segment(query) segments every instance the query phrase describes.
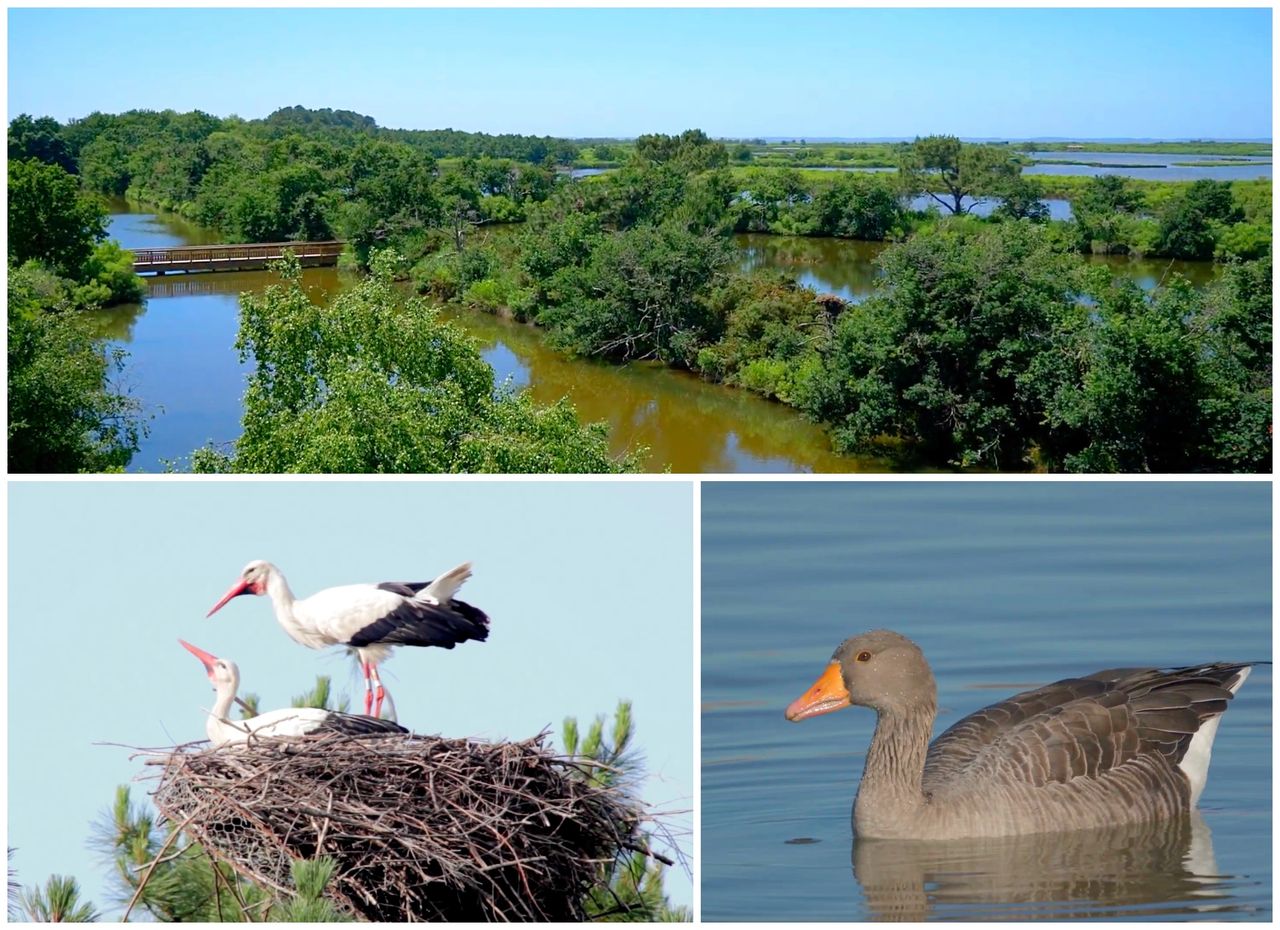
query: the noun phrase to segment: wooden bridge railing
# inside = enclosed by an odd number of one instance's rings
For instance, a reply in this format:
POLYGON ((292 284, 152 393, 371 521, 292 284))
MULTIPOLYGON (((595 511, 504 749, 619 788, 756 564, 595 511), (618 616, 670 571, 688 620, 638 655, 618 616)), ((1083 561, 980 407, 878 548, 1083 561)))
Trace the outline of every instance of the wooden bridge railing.
POLYGON ((200 270, 235 270, 265 266, 267 262, 282 258, 286 250, 293 252, 304 265, 335 264, 345 244, 341 241, 330 240, 317 242, 292 242, 170 247, 170 248, 133 249, 135 272, 195 271, 200 270))

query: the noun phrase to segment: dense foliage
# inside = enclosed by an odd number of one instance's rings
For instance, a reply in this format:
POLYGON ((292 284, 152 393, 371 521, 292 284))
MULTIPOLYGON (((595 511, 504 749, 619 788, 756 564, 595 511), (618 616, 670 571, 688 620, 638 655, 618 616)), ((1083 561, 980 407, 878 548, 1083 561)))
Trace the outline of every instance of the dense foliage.
POLYGON ((215 117, 202 112, 132 111, 120 114, 95 113, 63 126, 48 118, 19 117, 10 124, 9 153, 78 171, 88 191, 119 196, 185 215, 222 232, 231 241, 315 240, 339 237, 351 242, 354 262, 364 265, 373 246, 393 244, 419 254, 432 229, 460 216, 470 222, 521 220, 524 204, 545 198, 555 176, 555 166, 572 163, 581 151, 579 144, 547 137, 384 129, 369 117, 347 111, 290 107, 256 121, 215 117))
POLYGON ((63 149, 50 143, 48 121, 19 120, 10 129, 10 150, 26 155, 46 153, 51 163, 32 157, 9 162, 8 317, 8 465, 10 472, 70 472, 119 470, 128 464, 145 429, 138 403, 113 383, 123 368, 124 353, 104 349, 79 311, 139 298, 140 284, 132 271, 132 257, 114 242, 104 241, 106 210, 99 198, 84 192, 76 178, 55 162, 63 149))
POLYGON ((419 300, 402 301, 391 281, 399 257, 387 250, 374 257, 372 274, 325 306, 314 304, 301 286, 299 265, 291 257, 279 266, 283 281, 258 294, 241 295, 241 328, 237 344, 243 358, 257 361, 244 400, 243 432, 229 457, 207 450, 194 457, 195 470, 280 473, 483 472, 527 473, 611 472, 635 469, 634 458, 616 459, 610 454, 604 426, 582 426, 567 401, 545 408, 526 396, 495 385, 493 372, 463 330, 439 319, 438 312, 419 300))
MULTIPOLYGON (((66 126, 22 116, 10 126, 10 151, 22 154, 18 188, 39 188, 73 226, 82 198, 58 163, 70 160, 87 187, 179 210, 238 239, 344 238, 348 264, 365 267, 388 245, 407 256, 407 276, 429 297, 536 322, 569 352, 623 361, 653 359, 776 398, 829 425, 838 449, 889 448, 936 466, 1070 470, 1266 470, 1270 462, 1270 182, 1149 183, 1112 176, 1052 179, 1053 191, 1072 200, 1072 222, 1048 222, 1046 182, 1022 174, 1023 158, 1014 146, 968 144, 948 135, 860 147, 726 145, 697 130, 582 146, 528 137, 386 130, 357 113, 289 108, 257 122, 171 112, 94 115, 66 126), (733 230, 889 241, 876 293, 858 308, 815 295, 776 275, 743 273, 727 238, 733 230), (1198 293, 1170 274, 1152 295, 1088 269, 1078 254, 1095 252, 1217 260, 1231 265, 1217 286, 1198 293), (841 163, 897 166, 897 171, 864 174, 806 171, 819 152, 841 153, 841 163), (621 166, 590 179, 572 180, 553 167, 574 160, 621 166), (476 225, 521 222, 520 234, 477 243, 476 225), (972 215, 983 198, 995 208, 987 220, 972 215), (912 210, 912 197, 929 197, 935 209, 912 210)), ((240 349, 260 362, 247 398, 244 435, 230 457, 204 449, 193 461, 197 469, 261 471, 591 471, 635 467, 610 460, 599 429, 582 427, 566 404, 547 409, 497 388, 471 345, 423 304, 397 300, 386 263, 363 286, 338 298, 329 314, 312 307, 295 279, 244 301, 240 349)), ((79 265, 80 283, 124 281, 119 255, 85 253, 93 218, 85 213, 71 253, 60 235, 43 244, 36 228, 17 238, 44 262, 79 265)))
MULTIPOLYGON (((1154 295, 1115 281, 1074 254, 1086 234, 1092 243, 1123 235, 1124 218, 1108 226, 1102 219, 1137 208, 1138 197, 1122 183, 1098 181, 1082 232, 1073 224, 1044 224, 1034 209, 1000 211, 987 221, 964 215, 923 223, 882 255, 880 285, 866 302, 854 307, 816 295, 775 274, 744 274, 725 249, 725 230, 789 222, 809 230, 826 214, 851 225, 911 224, 883 177, 842 177, 814 198, 784 172, 760 172, 760 194, 741 199, 722 183, 717 157, 673 167, 671 158, 558 190, 532 214, 527 230, 503 247, 486 246, 449 266, 470 269, 452 293, 433 290, 431 275, 417 278, 424 289, 492 310, 505 309, 549 328, 553 340, 570 351, 622 360, 652 357, 793 404, 830 427, 841 451, 894 451, 920 463, 991 469, 1102 471, 1266 471, 1270 462, 1269 257, 1232 267, 1217 286, 1198 293, 1172 275, 1154 295)), ((1243 212, 1226 186, 1203 184, 1161 204, 1162 216, 1185 218, 1188 211, 1212 224, 1243 212)))
POLYGON ((839 322, 831 348, 801 402, 816 415, 833 423, 839 447, 862 448, 884 434, 907 437, 933 458, 964 466, 1010 469, 1032 461, 1056 471, 1264 471, 1270 464, 1270 358, 1257 348, 1270 340, 1269 261, 1233 269, 1222 284, 1200 293, 1179 281, 1151 296, 1132 284, 1080 266, 1052 236, 1025 225, 1008 224, 978 231, 942 228, 891 249, 881 258, 887 286, 839 322))

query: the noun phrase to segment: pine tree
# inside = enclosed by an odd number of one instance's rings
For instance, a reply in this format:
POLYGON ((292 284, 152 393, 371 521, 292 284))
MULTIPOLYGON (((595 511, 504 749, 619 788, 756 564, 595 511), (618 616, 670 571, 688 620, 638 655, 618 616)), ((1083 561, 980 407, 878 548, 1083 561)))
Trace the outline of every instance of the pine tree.
MULTIPOLYGON (((619 921, 690 921, 692 916, 689 908, 672 906, 664 893, 664 865, 641 852, 631 851, 620 856, 602 872, 600 885, 592 891, 585 905, 589 919, 619 921)), ((606 738, 606 718, 598 715, 582 737, 576 717, 566 718, 561 731, 565 753, 580 764, 590 782, 597 786, 624 789, 637 782, 643 768, 643 760, 631 747, 634 730, 631 701, 620 700, 615 711, 610 739, 606 738)), ((646 836, 643 845, 648 846, 653 836, 646 836)))
POLYGON ((80 901, 80 890, 75 877, 52 875, 43 889, 38 886, 23 890, 19 896, 19 907, 22 915, 29 921, 45 923, 58 922, 96 922, 100 916, 91 901, 80 901))

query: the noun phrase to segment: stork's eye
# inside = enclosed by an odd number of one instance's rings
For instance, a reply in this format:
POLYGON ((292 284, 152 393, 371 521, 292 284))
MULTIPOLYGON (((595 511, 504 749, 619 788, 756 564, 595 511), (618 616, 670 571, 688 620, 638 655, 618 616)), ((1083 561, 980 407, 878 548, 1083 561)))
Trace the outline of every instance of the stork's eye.
POLYGON ((865 662, 869 661, 871 657, 871 653, 867 651, 864 651, 859 653, 856 659, 859 662, 865 662))

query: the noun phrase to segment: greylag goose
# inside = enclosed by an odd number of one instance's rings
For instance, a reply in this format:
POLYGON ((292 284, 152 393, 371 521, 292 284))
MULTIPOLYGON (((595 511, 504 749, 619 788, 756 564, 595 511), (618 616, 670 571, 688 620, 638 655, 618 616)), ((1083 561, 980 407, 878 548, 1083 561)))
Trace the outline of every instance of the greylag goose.
POLYGON ((812 687, 785 710, 787 719, 797 721, 853 705, 871 707, 878 717, 852 814, 855 833, 866 838, 941 839, 1001 836, 1109 826, 1186 814, 1194 807, 1206 783, 1212 744, 1222 713, 1251 670, 1248 664, 1217 663, 1164 670, 1145 668, 1110 669, 1032 689, 968 715, 929 743, 937 708, 935 680, 918 645, 898 633, 879 629, 850 638, 837 648, 828 667, 812 687))

